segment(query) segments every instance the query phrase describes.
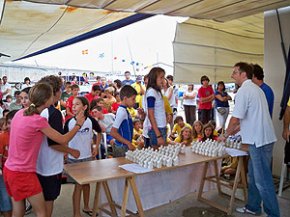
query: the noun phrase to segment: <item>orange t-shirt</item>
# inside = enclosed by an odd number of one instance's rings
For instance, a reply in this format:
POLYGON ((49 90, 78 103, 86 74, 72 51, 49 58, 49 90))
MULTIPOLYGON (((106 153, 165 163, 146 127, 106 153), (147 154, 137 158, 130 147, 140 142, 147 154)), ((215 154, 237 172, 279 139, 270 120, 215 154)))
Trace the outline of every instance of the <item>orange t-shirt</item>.
POLYGON ((8 154, 9 137, 9 132, 7 131, 2 131, 4 132, 0 132, 0 156, 2 156, 1 162, 2 164, 2 169, 6 160, 7 160, 8 154))

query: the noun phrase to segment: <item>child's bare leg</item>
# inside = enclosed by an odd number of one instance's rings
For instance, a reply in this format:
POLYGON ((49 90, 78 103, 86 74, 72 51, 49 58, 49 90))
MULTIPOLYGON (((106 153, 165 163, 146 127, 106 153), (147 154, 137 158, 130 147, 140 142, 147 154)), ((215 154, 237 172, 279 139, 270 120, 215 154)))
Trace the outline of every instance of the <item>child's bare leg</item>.
POLYGON ((90 211, 89 201, 90 195, 90 185, 88 184, 84 184, 86 185, 82 185, 83 194, 84 210, 86 211, 90 211))
POLYGON ((45 202, 44 197, 42 192, 40 193, 35 195, 27 198, 30 203, 32 206, 33 210, 37 217, 47 217, 46 212, 45 202))
POLYGON ((73 213, 74 217, 81 217, 80 208, 80 202, 81 198, 82 186, 78 184, 75 184, 75 186, 73 194, 73 213))
POLYGON ((24 200, 19 201, 15 201, 12 197, 11 199, 13 208, 12 213, 13 217, 23 217, 25 213, 25 211, 24 200))
POLYGON ((52 215, 53 209, 54 201, 45 201, 46 210, 47 216, 47 217, 51 217, 52 215))

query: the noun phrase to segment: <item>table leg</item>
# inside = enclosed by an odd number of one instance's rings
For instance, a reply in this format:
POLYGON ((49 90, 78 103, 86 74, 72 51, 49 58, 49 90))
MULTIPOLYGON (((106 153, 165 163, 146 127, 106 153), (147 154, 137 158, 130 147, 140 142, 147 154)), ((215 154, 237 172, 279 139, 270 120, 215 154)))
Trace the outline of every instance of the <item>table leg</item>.
POLYGON ((136 204, 138 211, 138 213, 140 217, 144 217, 145 216, 144 213, 140 197, 138 191, 135 181, 135 177, 129 177, 127 178, 131 187, 132 191, 136 204))
POLYGON ((199 201, 202 197, 202 195, 203 191, 206 178, 207 171, 209 163, 210 162, 205 162, 205 164, 203 170, 201 181, 199 188, 198 199, 199 201))
POLYGON ((102 183, 98 182, 96 184, 95 194, 93 207, 93 211, 92 216, 96 216, 97 211, 98 212, 99 196, 100 192, 101 184, 102 183))
POLYGON ((117 217, 117 213, 115 205, 113 201, 112 197, 107 181, 103 181, 102 183, 103 183, 104 190, 108 201, 112 212, 112 216, 116 216, 117 217))
POLYGON ((215 176, 217 184, 218 192, 220 194, 222 194, 220 180, 219 171, 217 161, 216 159, 214 162, 215 176))
POLYGON ((129 185, 128 178, 125 179, 125 184, 123 196, 121 211, 121 217, 125 217, 126 215, 126 211, 127 203, 129 195, 129 185))
POLYGON ((243 189, 244 199, 245 203, 247 200, 247 180, 246 176, 245 167, 244 161, 245 157, 239 157, 242 159, 240 159, 242 163, 241 168, 241 181, 243 189))
POLYGON ((230 196, 230 201, 229 208, 227 213, 229 216, 232 212, 233 205, 235 198, 236 190, 238 186, 240 179, 241 173, 243 169, 243 157, 238 157, 238 164, 236 173, 234 181, 234 183, 231 195, 230 196))

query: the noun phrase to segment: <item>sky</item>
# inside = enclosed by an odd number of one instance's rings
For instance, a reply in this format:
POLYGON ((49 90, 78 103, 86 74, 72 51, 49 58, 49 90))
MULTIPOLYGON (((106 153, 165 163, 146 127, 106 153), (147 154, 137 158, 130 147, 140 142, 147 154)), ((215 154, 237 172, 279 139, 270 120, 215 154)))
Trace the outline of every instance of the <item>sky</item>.
MULTIPOLYGON (((173 66, 173 52, 172 43, 174 39, 176 24, 185 20, 186 18, 162 16, 161 14, 135 23, 130 25, 106 34, 72 45, 30 58, 19 61, 17 63, 24 64, 65 68, 110 72, 123 74, 127 70, 139 74, 146 74, 152 65, 158 62, 161 62, 173 66)), ((168 74, 172 74, 174 68, 170 67, 166 68, 168 74)))

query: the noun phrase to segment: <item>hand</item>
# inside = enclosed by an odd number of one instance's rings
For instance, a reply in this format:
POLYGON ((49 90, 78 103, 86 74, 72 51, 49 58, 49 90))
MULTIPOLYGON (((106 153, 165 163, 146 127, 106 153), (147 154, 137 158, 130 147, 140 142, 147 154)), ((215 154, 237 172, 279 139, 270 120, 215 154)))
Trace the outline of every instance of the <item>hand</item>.
POLYGON ((289 129, 285 129, 284 131, 283 129, 282 137, 288 142, 289 142, 290 132, 290 130, 289 129))
POLYGON ((167 117, 167 121, 168 123, 172 123, 173 119, 173 114, 168 114, 167 117))
POLYGON ((135 148, 132 143, 129 143, 128 146, 129 150, 133 150, 131 151, 135 150, 135 148))
POLYGON ((226 141, 226 137, 225 136, 221 134, 217 139, 217 141, 221 142, 225 142, 226 141))
POLYGON ((165 145, 165 141, 164 141, 163 137, 159 137, 158 139, 157 137, 157 144, 158 146, 165 145))
POLYGON ((84 114, 84 111, 79 112, 75 117, 76 119, 76 123, 82 126, 86 118, 84 114))
POLYGON ((98 146, 95 146, 97 147, 93 149, 92 156, 94 159, 98 154, 98 146))
POLYGON ((247 144, 242 144, 240 150, 247 152, 249 151, 249 145, 247 144))
POLYGON ((144 114, 144 109, 142 108, 137 108, 137 112, 141 115, 144 114))
POLYGON ((76 149, 72 149, 70 153, 74 158, 78 159, 80 155, 80 151, 76 149))

